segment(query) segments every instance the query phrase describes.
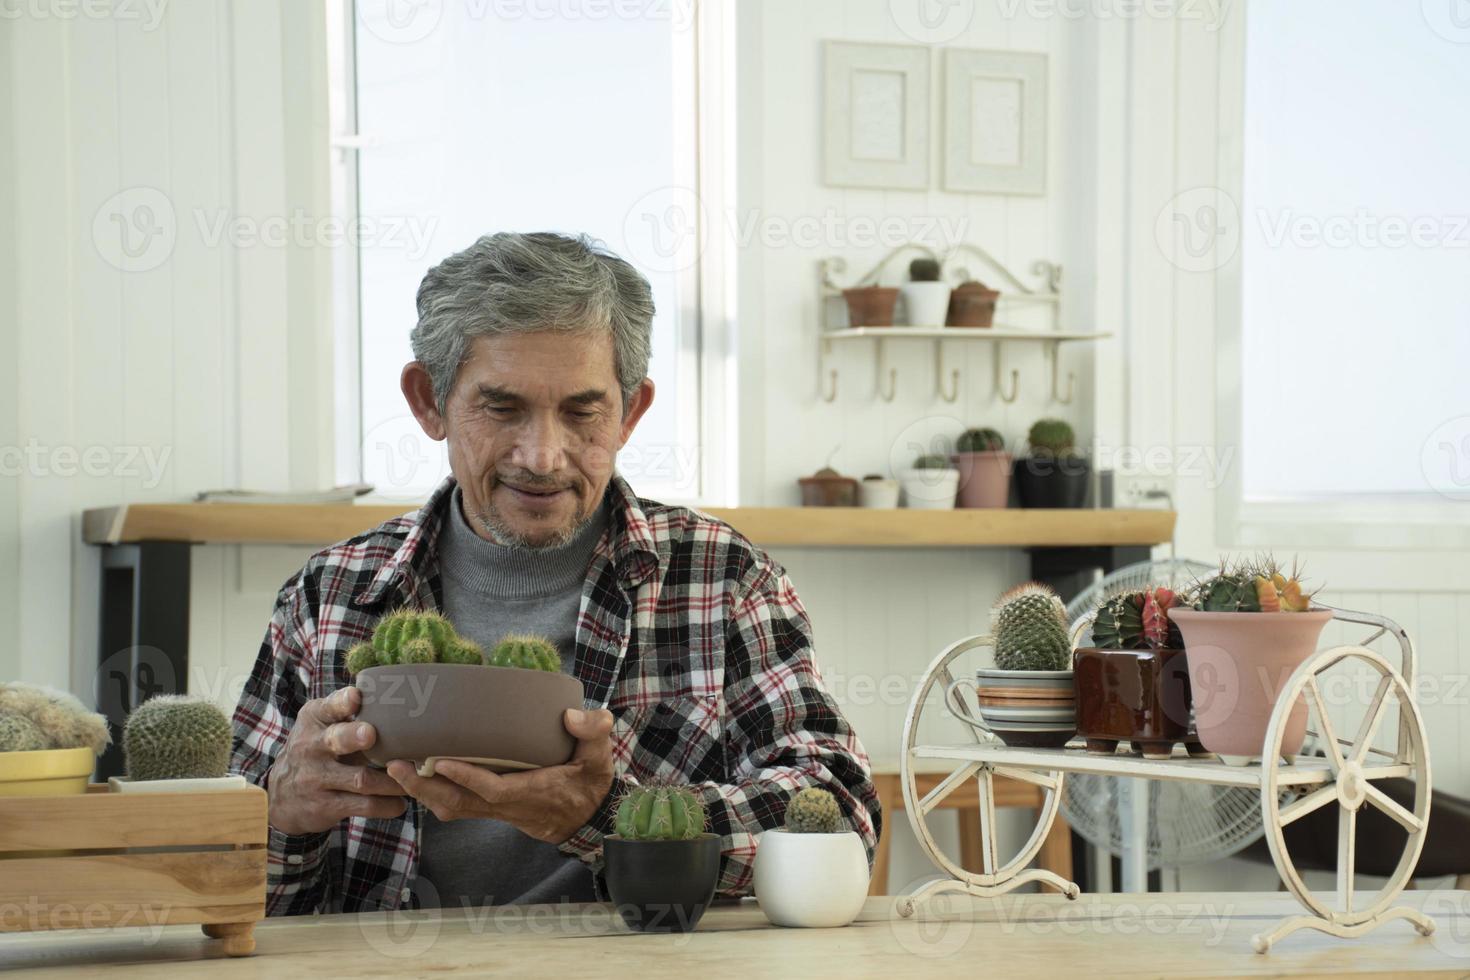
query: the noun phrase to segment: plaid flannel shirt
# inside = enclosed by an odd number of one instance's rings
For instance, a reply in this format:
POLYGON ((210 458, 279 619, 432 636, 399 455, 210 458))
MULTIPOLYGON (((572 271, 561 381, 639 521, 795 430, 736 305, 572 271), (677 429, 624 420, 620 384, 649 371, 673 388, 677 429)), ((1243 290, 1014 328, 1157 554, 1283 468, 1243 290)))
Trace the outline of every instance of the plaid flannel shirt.
MULTIPOLYGON (((597 544, 584 586, 576 635, 575 675, 582 683, 588 708, 607 707, 617 719, 611 736, 616 773, 612 789, 590 821, 559 847, 601 871, 601 838, 610 831, 620 790, 649 780, 689 783, 703 799, 711 830, 723 837, 719 894, 734 896, 749 893, 757 833, 780 824, 789 795, 809 785, 830 789, 872 856, 880 829, 880 810, 865 751, 823 685, 813 660, 810 621, 782 567, 731 527, 697 511, 638 498, 620 476, 614 475, 607 492, 612 502, 610 527, 597 544)), ((341 655, 367 637, 384 611, 401 606, 438 610, 443 603, 435 546, 452 497, 452 479, 437 489, 423 508, 314 555, 283 587, 236 712, 232 768, 263 787, 302 705, 348 684, 341 655)), ((390 819, 350 818, 328 832, 296 836, 270 830, 267 911, 271 915, 392 909, 410 905, 423 809, 412 800, 404 816, 390 819)))

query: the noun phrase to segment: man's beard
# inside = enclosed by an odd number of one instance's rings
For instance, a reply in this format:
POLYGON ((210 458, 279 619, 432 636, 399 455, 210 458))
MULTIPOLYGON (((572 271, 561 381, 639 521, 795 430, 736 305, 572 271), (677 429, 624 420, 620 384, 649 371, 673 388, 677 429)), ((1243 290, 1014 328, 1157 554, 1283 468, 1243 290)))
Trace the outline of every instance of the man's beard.
POLYGON ((549 539, 533 543, 509 526, 501 517, 493 504, 487 504, 486 510, 475 515, 477 522, 483 530, 490 534, 493 540, 503 545, 530 550, 540 550, 560 547, 569 543, 595 519, 595 511, 552 535, 549 539))

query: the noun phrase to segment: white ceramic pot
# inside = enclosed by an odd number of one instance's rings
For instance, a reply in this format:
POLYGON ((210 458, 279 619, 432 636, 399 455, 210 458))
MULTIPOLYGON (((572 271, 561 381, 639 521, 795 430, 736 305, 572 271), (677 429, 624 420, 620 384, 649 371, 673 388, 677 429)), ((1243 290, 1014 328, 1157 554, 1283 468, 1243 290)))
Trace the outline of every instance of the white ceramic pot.
POLYGON ((141 794, 218 792, 230 792, 244 789, 248 784, 242 775, 232 774, 221 777, 134 781, 121 777, 109 777, 108 784, 110 792, 141 794))
POLYGON ((900 494, 900 482, 895 479, 885 478, 880 480, 862 480, 859 485, 859 498, 861 507, 871 509, 893 509, 898 507, 900 494))
POLYGON ((858 834, 852 831, 830 834, 789 832, 783 829, 764 831, 759 837, 754 867, 754 891, 762 911, 774 925, 792 927, 827 928, 844 926, 853 921, 862 909, 869 887, 869 869, 866 851, 858 834))
POLYGON ((901 472, 899 476, 903 491, 904 506, 913 509, 954 509, 960 473, 954 469, 909 469, 901 472))
POLYGON ((911 326, 941 327, 945 326, 952 286, 942 281, 907 282, 899 286, 907 314, 906 321, 911 326))

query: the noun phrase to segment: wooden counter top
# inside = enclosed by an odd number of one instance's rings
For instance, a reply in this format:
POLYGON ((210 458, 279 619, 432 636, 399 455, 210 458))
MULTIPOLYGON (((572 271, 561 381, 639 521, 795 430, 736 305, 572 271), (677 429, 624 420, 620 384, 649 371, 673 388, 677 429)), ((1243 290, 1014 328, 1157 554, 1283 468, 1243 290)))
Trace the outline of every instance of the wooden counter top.
MULTIPOLYGON (((1094 510, 960 509, 945 511, 794 507, 790 508, 710 508, 706 512, 731 524, 762 547, 1042 547, 1155 545, 1171 539, 1177 514, 1164 510, 1094 510)), ((88 510, 83 515, 83 540, 91 544, 116 544, 150 540, 228 543, 328 544, 348 538, 414 508, 409 504, 354 504, 308 505, 241 503, 183 503, 175 504, 132 504, 88 510)))
POLYGON ((892 916, 892 898, 870 898, 858 923, 843 929, 811 930, 771 928, 752 902, 712 909, 692 935, 644 935, 627 933, 608 905, 526 906, 434 913, 344 915, 268 920, 257 925, 255 956, 228 960, 194 926, 0 935, 0 966, 8 976, 196 977, 322 978, 348 976, 428 977, 452 973, 590 977, 689 975, 701 978, 812 977, 992 976, 1019 977, 1205 977, 1315 974, 1388 977, 1409 974, 1463 976, 1470 971, 1470 892, 1406 891, 1399 900, 1426 909, 1439 920, 1436 935, 1423 939, 1405 922, 1389 923, 1361 939, 1341 940, 1310 932, 1296 933, 1262 956, 1251 951, 1250 936, 1272 920, 1300 910, 1291 897, 1273 893, 1086 895, 1074 903, 1053 895, 1015 895, 993 900, 946 899, 947 914, 904 920, 892 916))

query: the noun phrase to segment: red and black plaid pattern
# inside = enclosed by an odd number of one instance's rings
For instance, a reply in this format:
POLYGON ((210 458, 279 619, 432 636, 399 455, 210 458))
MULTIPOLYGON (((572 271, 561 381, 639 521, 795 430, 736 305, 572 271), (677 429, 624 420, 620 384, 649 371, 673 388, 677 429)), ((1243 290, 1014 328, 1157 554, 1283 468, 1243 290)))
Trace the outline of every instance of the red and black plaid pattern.
MULTIPOLYGON (((813 659, 810 621, 782 567, 729 526, 700 512, 641 499, 615 474, 607 492, 612 504, 609 530, 598 543, 586 580, 577 629, 575 675, 583 684, 588 708, 607 707, 614 714, 613 747, 618 776, 598 813, 560 848, 600 869, 602 835, 611 832, 614 806, 623 787, 653 780, 691 784, 703 797, 712 830, 724 838, 720 894, 748 893, 757 834, 780 823, 790 794, 814 784, 832 791, 871 855, 880 831, 880 810, 865 751, 822 683, 813 659)), ((452 496, 449 480, 419 510, 316 554, 282 588, 255 665, 235 713, 232 768, 263 787, 302 705, 348 684, 341 655, 368 636, 383 612, 402 606, 438 610, 443 603, 435 545, 452 496)), ((267 911, 271 915, 392 909, 408 904, 418 863, 419 807, 414 803, 400 819, 349 819, 327 833, 293 836, 271 830, 267 911)))

